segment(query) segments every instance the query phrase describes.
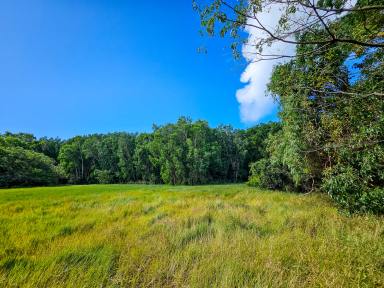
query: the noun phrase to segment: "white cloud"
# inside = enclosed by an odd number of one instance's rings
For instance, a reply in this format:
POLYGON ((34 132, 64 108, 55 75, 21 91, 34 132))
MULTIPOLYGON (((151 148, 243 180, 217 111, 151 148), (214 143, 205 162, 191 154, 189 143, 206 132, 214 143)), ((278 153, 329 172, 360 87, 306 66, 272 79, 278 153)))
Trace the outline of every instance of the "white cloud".
MULTIPOLYGON (((249 123, 256 122, 264 117, 269 115, 274 111, 275 105, 272 98, 266 95, 266 87, 270 79, 274 64, 275 65, 282 62, 282 59, 274 60, 270 60, 255 62, 259 56, 255 55, 255 48, 246 44, 242 49, 242 54, 249 63, 241 76, 240 81, 247 84, 242 88, 236 91, 236 98, 240 105, 240 114, 242 122, 249 123)), ((258 14, 258 18, 269 31, 274 31, 282 14, 283 8, 285 8, 285 4, 275 4, 270 6, 269 10, 258 14)), ((263 54, 278 55, 294 55, 296 46, 293 44, 289 44, 281 42, 275 42, 269 47, 264 48, 263 54)), ((269 36, 267 33, 251 26, 247 26, 245 30, 249 34, 248 39, 250 44, 255 43, 255 39, 265 38, 269 36)), ((291 17, 295 17, 296 21, 300 19, 305 19, 310 22, 311 18, 308 18, 308 14, 301 8, 291 17)), ((350 8, 355 6, 357 0, 347 0, 344 6, 350 8)), ((333 21, 345 14, 343 13, 336 16, 328 17, 326 21, 333 21)), ((255 19, 249 19, 248 24, 258 25, 255 19)), ((316 17, 314 14, 310 17, 316 17)))
POLYGON ((272 63, 267 62, 254 63, 250 63, 242 74, 240 79, 242 83, 247 83, 247 85, 236 92, 236 96, 237 100, 240 104, 240 110, 241 120, 244 122, 256 122, 271 112, 275 105, 271 97, 266 96, 265 92, 266 84, 268 83, 270 75, 272 71, 272 63))
MULTIPOLYGON (((249 63, 241 76, 240 81, 247 84, 244 87, 236 91, 236 98, 240 105, 240 114, 242 122, 248 123, 257 122, 262 118, 272 113, 276 105, 271 97, 266 95, 266 87, 269 81, 272 72, 273 66, 280 62, 277 60, 271 60, 256 62, 258 56, 254 54, 255 50, 252 46, 247 45, 243 46, 242 53, 249 63)), ((271 28, 275 27, 281 15, 280 6, 276 5, 268 11, 258 14, 259 19, 266 27, 271 28)), ((263 50, 263 54, 285 54, 292 55, 295 51, 295 45, 278 42, 263 50)), ((248 39, 248 43, 254 43, 253 39, 267 36, 264 32, 252 27, 247 26, 246 31, 249 35, 248 39)), ((248 24, 257 24, 252 21, 249 20, 248 24)))

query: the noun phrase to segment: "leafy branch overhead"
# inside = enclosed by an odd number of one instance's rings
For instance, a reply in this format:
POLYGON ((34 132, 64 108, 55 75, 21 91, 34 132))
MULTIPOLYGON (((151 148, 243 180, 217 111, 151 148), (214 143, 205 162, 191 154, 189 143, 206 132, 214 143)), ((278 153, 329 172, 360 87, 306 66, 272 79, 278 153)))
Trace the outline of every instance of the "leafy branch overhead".
POLYGON ((384 5, 383 1, 363 0, 359 1, 345 0, 271 0, 231 1, 216 0, 207 5, 195 0, 192 5, 199 14, 201 19, 201 24, 207 34, 212 36, 218 34, 222 37, 233 37, 232 50, 235 56, 239 58, 241 46, 249 46, 258 60, 273 60, 283 58, 292 58, 296 55, 289 55, 279 51, 275 53, 263 53, 266 47, 270 47, 279 42, 292 45, 310 45, 314 47, 313 53, 321 53, 328 45, 339 44, 351 45, 355 50, 371 47, 384 47, 383 41, 384 5), (258 36, 250 38, 244 34, 244 30, 248 31, 252 30, 258 36), (278 19, 271 25, 269 13, 274 16, 278 14, 278 19), (355 29, 357 21, 362 24, 360 29, 355 29), (344 17, 348 17, 349 21, 338 21, 344 17))

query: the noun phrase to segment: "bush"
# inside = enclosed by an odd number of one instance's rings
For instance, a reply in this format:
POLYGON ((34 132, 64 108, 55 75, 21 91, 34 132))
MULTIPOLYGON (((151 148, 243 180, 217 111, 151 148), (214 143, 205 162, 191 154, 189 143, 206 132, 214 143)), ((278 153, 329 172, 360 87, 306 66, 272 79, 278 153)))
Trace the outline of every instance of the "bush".
POLYGON ((384 214, 384 189, 380 188, 370 188, 364 180, 359 174, 359 172, 351 167, 336 166, 331 169, 326 170, 322 187, 341 208, 351 213, 363 213, 384 214))
POLYGON ((39 153, 19 147, 0 146, 0 187, 21 186, 48 185, 57 184, 59 180, 59 173, 54 164, 52 159, 40 153, 39 153))
POLYGON ((102 170, 96 169, 93 173, 93 177, 96 181, 97 183, 102 184, 107 184, 114 183, 114 175, 108 170, 102 170))
POLYGON ((362 194, 359 200, 360 208, 359 210, 363 212, 369 212, 375 214, 384 214, 384 189, 380 188, 376 188, 363 193, 362 194))
POLYGON ((252 186, 256 186, 262 188, 272 189, 287 190, 291 190, 293 187, 293 183, 291 178, 287 167, 281 163, 277 163, 273 162, 269 159, 262 159, 256 162, 255 162, 250 165, 250 176, 248 181, 248 185, 252 186))

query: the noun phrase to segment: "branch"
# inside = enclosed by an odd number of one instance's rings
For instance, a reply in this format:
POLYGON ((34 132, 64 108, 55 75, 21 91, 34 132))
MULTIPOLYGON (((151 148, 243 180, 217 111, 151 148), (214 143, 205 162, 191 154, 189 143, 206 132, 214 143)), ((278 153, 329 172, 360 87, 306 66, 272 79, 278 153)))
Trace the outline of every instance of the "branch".
MULTIPOLYGON (((341 13, 346 12, 359 12, 375 10, 384 10, 384 5, 369 5, 371 6, 366 6, 355 8, 357 7, 351 8, 328 8, 317 6, 315 6, 313 7, 320 11, 331 12, 341 13)), ((306 4, 300 1, 296 1, 294 2, 299 3, 304 6, 308 8, 312 8, 313 6, 311 5, 306 4)), ((288 2, 280 1, 276 1, 276 3, 286 4, 288 2)))
MULTIPOLYGON (((325 47, 329 46, 330 44, 328 43, 312 51, 303 53, 297 53, 296 55, 276 54, 264 54, 257 52, 245 52, 248 54, 254 55, 262 57, 262 58, 251 61, 248 63, 254 63, 262 61, 271 60, 273 60, 285 58, 294 58, 303 56, 314 55, 318 55, 321 53, 326 51, 325 47)), ((255 45, 243 44, 246 45, 253 46, 255 45)))
MULTIPOLYGON (((244 13, 235 8, 229 4, 225 1, 221 1, 223 5, 229 8, 238 15, 256 20, 256 21, 259 26, 253 24, 247 23, 243 23, 239 21, 235 20, 227 19, 225 20, 232 22, 242 25, 255 28, 262 31, 266 32, 272 40, 274 40, 289 44, 302 45, 314 45, 319 44, 321 45, 329 43, 329 44, 337 42, 353 44, 365 47, 384 47, 384 43, 380 43, 364 42, 353 39, 343 38, 337 38, 328 30, 327 32, 334 37, 329 40, 305 41, 288 40, 284 38, 280 35, 276 35, 264 26, 261 22, 256 15, 252 16, 244 13)), ((319 19, 323 22, 325 26, 327 26, 323 21, 323 18, 317 13, 319 19)), ((295 33, 291 31, 292 32, 288 33, 285 37, 291 36, 295 33)), ((312 9, 314 7, 310 6, 312 9)))
MULTIPOLYGON (((335 35, 331 32, 329 28, 325 23, 323 19, 319 14, 315 6, 314 5, 314 1, 312 5, 311 3, 311 6, 315 13, 317 17, 320 21, 324 27, 325 29, 335 42, 336 38, 335 35)), ((308 0, 307 1, 310 3, 310 1, 308 0)))
POLYGON ((384 140, 379 140, 375 141, 369 141, 363 142, 358 145, 354 145, 349 143, 345 143, 336 145, 332 145, 319 147, 311 150, 303 150, 299 149, 300 152, 307 153, 311 153, 321 151, 323 150, 334 149, 345 147, 353 149, 369 148, 369 146, 370 146, 384 142, 384 140))

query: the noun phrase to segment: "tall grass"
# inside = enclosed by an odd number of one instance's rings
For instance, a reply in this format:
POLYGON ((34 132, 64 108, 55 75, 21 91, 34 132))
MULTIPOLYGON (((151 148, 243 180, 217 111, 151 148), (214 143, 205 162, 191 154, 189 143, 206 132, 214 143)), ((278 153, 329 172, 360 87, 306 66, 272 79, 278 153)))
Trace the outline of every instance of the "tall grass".
POLYGON ((12 189, 0 190, 0 287, 312 287, 384 287, 384 219, 372 216, 348 216, 340 214, 323 195, 298 195, 286 193, 263 191, 241 185, 227 185, 184 187, 132 185, 92 185, 44 188, 12 189))

